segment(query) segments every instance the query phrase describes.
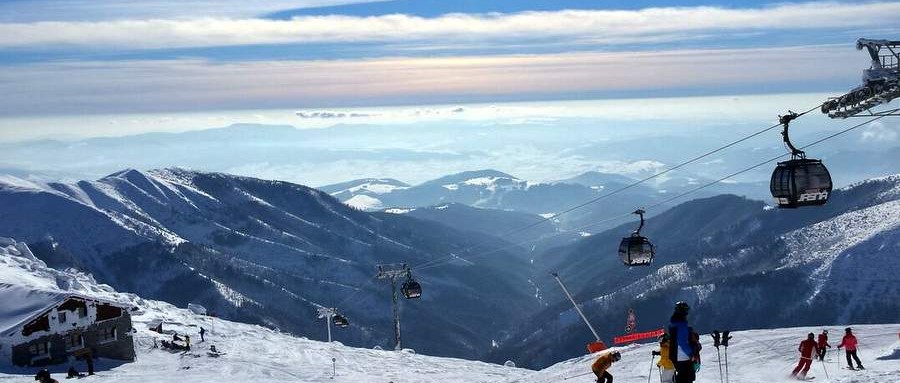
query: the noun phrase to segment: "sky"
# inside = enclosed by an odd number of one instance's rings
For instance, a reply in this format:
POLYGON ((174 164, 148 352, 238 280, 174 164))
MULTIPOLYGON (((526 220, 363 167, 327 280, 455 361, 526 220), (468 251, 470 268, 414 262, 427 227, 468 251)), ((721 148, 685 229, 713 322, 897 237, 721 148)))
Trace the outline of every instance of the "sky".
MULTIPOLYGON (((298 0, 104 1, 82 0, 9 0, 0 2, 0 143, 45 139, 66 140, 217 128, 239 123, 282 124, 302 128, 325 128, 341 124, 418 125, 422 132, 459 121, 466 124, 521 125, 540 123, 557 130, 596 124, 599 140, 622 134, 622 126, 637 127, 665 136, 688 125, 758 122, 767 123, 781 112, 843 93, 859 84, 862 70, 868 68, 867 54, 854 49, 857 38, 897 38, 900 34, 900 1, 789 1, 639 0, 618 2, 573 0, 298 0)), ((0 167, 26 162, 38 169, 53 168, 41 159, 10 159, 0 152, 0 167)), ((464 167, 439 165, 426 176, 464 167)), ((888 124, 888 136, 896 136, 895 124, 888 124)), ((377 170, 387 165, 381 162, 366 169, 377 170)), ((823 128, 836 128, 832 122, 822 122, 823 128)))
POLYGON ((565 0, 440 1, 432 0, 363 1, 355 0, 259 1, 158 1, 14 0, 0 3, 0 119, 70 115, 193 112, 215 110, 343 107, 698 95, 841 91, 853 87, 867 63, 864 54, 853 49, 857 37, 891 37, 900 32, 900 2, 858 2, 652 1, 608 2, 565 0))

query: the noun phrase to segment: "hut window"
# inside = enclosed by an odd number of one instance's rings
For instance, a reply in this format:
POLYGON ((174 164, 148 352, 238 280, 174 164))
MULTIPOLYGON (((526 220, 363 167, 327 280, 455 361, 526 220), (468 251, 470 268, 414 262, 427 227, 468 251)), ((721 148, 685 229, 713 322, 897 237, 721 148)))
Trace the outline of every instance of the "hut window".
POLYGON ((96 320, 99 321, 117 318, 121 316, 123 310, 118 307, 106 304, 97 306, 97 316, 96 320))
POLYGON ((83 318, 86 317, 87 314, 86 307, 78 307, 77 311, 78 315, 79 318, 83 318))
POLYGON ((38 342, 29 346, 29 351, 32 356, 41 356, 49 354, 49 342, 38 342))
POLYGON ((58 320, 60 324, 62 324, 66 323, 67 319, 67 314, 65 311, 61 311, 59 312, 58 313, 58 320))
POLYGON ((99 330, 98 341, 101 343, 117 340, 116 333, 116 327, 109 327, 107 328, 102 328, 99 330))

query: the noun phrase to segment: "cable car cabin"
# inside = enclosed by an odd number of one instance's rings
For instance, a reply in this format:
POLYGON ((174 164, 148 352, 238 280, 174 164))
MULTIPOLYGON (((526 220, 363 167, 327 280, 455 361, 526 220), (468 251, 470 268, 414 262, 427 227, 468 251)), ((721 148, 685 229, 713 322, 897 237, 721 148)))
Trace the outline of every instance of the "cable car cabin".
POLYGON ((421 297, 422 291, 420 284, 413 279, 409 279, 402 285, 401 290, 402 294, 408 299, 416 299, 421 297))
POLYGON ((623 238, 620 244, 619 251, 619 255, 624 264, 631 266, 650 265, 654 259, 655 251, 654 247, 647 238, 636 234, 623 238))
POLYGON ((338 314, 335 314, 332 319, 335 326, 337 327, 344 328, 349 326, 349 322, 347 318, 342 315, 338 314))
POLYGON ((780 208, 795 208, 803 206, 814 206, 826 204, 832 190, 832 181, 828 170, 820 160, 800 158, 778 163, 772 175, 770 189, 775 201, 780 208))

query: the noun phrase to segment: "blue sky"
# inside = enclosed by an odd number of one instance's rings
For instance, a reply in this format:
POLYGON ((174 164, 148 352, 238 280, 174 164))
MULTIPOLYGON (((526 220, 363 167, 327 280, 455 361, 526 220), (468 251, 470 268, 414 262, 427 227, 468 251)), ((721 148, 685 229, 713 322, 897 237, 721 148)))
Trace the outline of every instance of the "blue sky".
POLYGON ((283 108, 323 108, 392 105, 642 97, 842 91, 854 86, 867 63, 864 55, 853 48, 858 37, 895 38, 900 34, 900 2, 781 2, 693 0, 612 2, 565 0, 412 0, 378 1, 331 0, 269 1, 208 0, 191 2, 173 1, 12 0, 0 2, 0 130, 14 118, 71 115, 189 112, 216 110, 283 108))

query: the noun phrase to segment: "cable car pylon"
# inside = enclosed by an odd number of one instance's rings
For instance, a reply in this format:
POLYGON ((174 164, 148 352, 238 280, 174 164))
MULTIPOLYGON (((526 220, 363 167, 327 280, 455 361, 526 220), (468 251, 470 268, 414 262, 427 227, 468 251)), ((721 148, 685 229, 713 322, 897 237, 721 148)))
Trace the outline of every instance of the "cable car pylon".
POLYGON ((327 330, 328 343, 332 343, 332 337, 331 326, 333 322, 336 327, 340 328, 344 328, 349 326, 349 322, 346 317, 338 313, 336 308, 330 307, 321 307, 317 309, 319 319, 325 319, 327 330))
POLYGON ((421 285, 412 278, 409 267, 405 264, 385 264, 376 266, 378 271, 376 278, 389 280, 391 288, 391 294, 392 308, 394 320, 394 330, 396 343, 395 348, 396 352, 402 350, 402 343, 399 306, 397 299, 397 279, 406 278, 406 280, 401 288, 402 294, 408 299, 415 299, 421 297, 421 285))

